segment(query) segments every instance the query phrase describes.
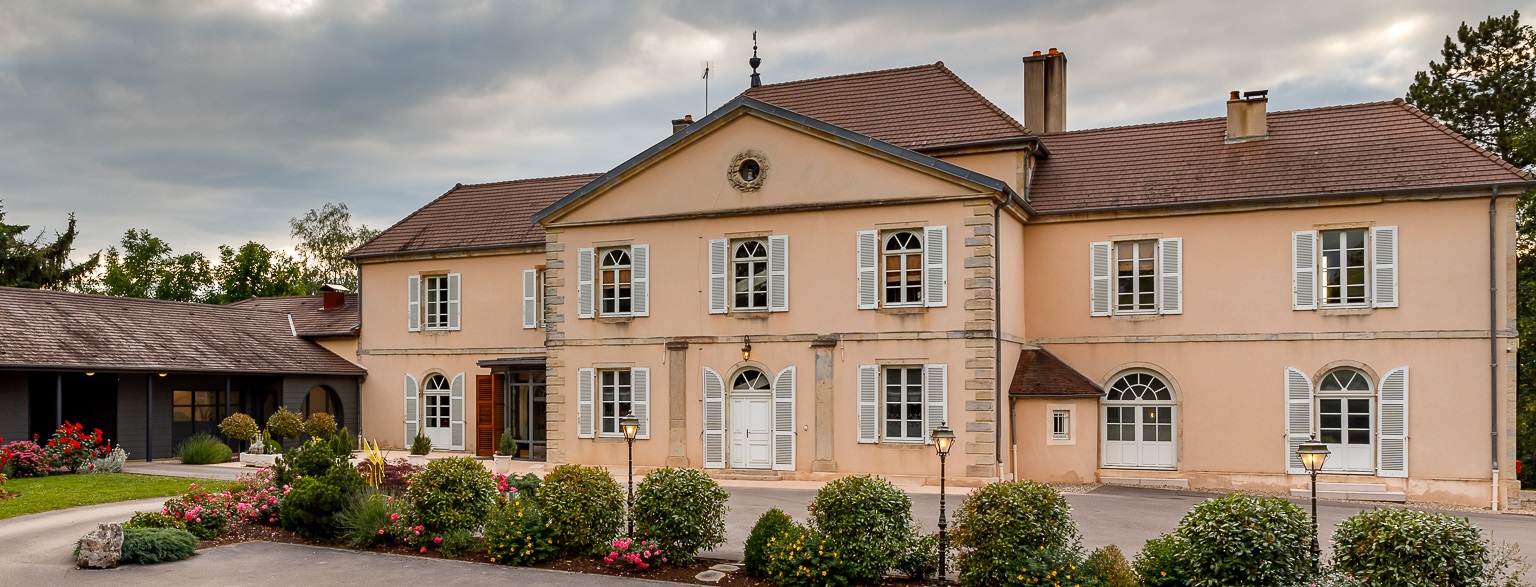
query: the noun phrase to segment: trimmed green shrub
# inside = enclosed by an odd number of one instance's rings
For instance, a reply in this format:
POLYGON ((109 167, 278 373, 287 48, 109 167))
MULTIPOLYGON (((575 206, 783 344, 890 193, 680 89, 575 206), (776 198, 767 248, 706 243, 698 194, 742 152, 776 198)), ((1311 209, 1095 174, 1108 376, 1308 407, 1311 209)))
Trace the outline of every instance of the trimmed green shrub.
POLYGON ((290 450, 281 456, 274 465, 275 481, 277 485, 292 485, 297 478, 322 476, 337 467, 348 468, 344 466, 330 443, 319 439, 312 439, 307 442, 290 450))
POLYGON ((182 560, 194 556, 197 538, 186 530, 175 528, 124 528, 121 561, 125 563, 135 563, 143 565, 182 560))
POLYGON ((337 432, 330 436, 329 440, 332 445, 332 449, 335 454, 343 458, 350 458, 353 452, 357 450, 357 444, 354 436, 347 428, 343 426, 337 432))
POLYGON ((309 538, 332 538, 340 535, 342 529, 337 518, 338 513, 344 511, 366 485, 358 472, 348 467, 333 467, 321 476, 303 476, 292 483, 292 488, 280 503, 278 517, 282 526, 309 538))
POLYGON ((375 490, 363 490, 354 493, 354 495, 336 515, 334 520, 340 538, 353 548, 367 548, 388 542, 395 537, 388 532, 396 527, 400 509, 385 495, 375 490))
POLYGON ((510 500, 500 506, 487 523, 483 533, 486 539, 487 553, 491 562, 508 565, 525 566, 537 564, 553 557, 558 550, 554 542, 554 532, 542 514, 536 501, 525 497, 510 500))
POLYGON ((176 447, 176 453, 182 464, 202 465, 227 462, 232 458, 233 452, 224 442, 210 435, 199 433, 189 437, 176 447))
POLYGON ((122 524, 123 529, 138 528, 167 528, 186 529, 186 524, 181 520, 162 512, 136 512, 128 521, 122 524))
POLYGON ((1111 544, 1095 550, 1085 559, 1083 566, 1085 575, 1096 577, 1101 587, 1140 587, 1137 577, 1127 560, 1117 546, 1111 544))
POLYGON ((236 412, 224 419, 219 426, 220 433, 227 438, 238 441, 249 442, 255 438, 258 432, 258 426, 254 419, 247 414, 236 412))
POLYGON ((513 456, 516 452, 516 444, 513 438, 512 430, 509 428, 504 430, 500 438, 496 454, 500 456, 513 456))
POLYGON ((776 508, 772 508, 760 516, 753 528, 745 544, 744 553, 744 570, 749 576, 761 578, 767 576, 767 547, 770 540, 784 533, 795 525, 789 515, 776 508))
POLYGON ((277 448, 277 453, 282 453, 282 442, 287 439, 298 437, 302 431, 303 423, 300 415, 287 410, 286 406, 279 406, 278 410, 268 418, 266 431, 277 448))
POLYGON ((912 579, 925 580, 933 576, 938 571, 939 555, 938 534, 925 534, 915 533, 907 540, 907 546, 893 567, 912 579))
POLYGON ((408 493, 413 522, 426 527, 428 532, 436 534, 458 529, 471 530, 481 526, 496 504, 497 486, 492 475, 477 460, 467 457, 455 457, 431 461, 424 471, 412 477, 408 493))
POLYGON ((592 556, 606 553, 611 539, 618 535, 624 526, 625 492, 603 467, 568 464, 557 467, 544 478, 538 490, 538 501, 546 520, 555 534, 555 544, 562 552, 579 556, 592 556))
POLYGON ((1164 534, 1147 541, 1135 558, 1132 567, 1143 587, 1187 587, 1190 583, 1190 578, 1181 560, 1185 546, 1177 536, 1172 534, 1164 534))
POLYGON ((1193 583, 1202 587, 1292 587, 1311 575, 1310 541, 1312 537, 1309 518, 1302 509, 1284 499, 1276 497, 1256 497, 1234 494, 1208 500, 1193 507, 1182 519, 1176 533, 1184 547, 1180 558, 1193 583))
POLYGON ((431 439, 424 434, 420 433, 412 440, 410 447, 410 454, 415 455, 426 455, 430 453, 431 449, 431 439))
POLYGON ((913 532, 910 497, 886 479, 868 475, 857 475, 834 480, 821 488, 810 507, 811 515, 810 526, 822 546, 841 553, 840 566, 846 569, 848 576, 856 581, 871 582, 880 579, 895 563, 906 547, 905 538, 913 532))
POLYGON ((691 564, 697 553, 725 543, 725 519, 729 494, 704 472, 694 469, 664 468, 650 472, 636 488, 633 514, 637 533, 656 544, 671 564, 685 566, 691 564))
POLYGON ((337 432, 338 426, 334 417, 330 414, 326 412, 313 412, 301 426, 302 432, 308 435, 312 438, 328 439, 337 432))
POLYGON ((1054 565, 1058 554, 1076 556, 1079 550, 1080 538, 1067 501, 1052 487, 1031 481, 1013 481, 995 483, 976 489, 964 501, 955 516, 953 538, 955 545, 963 549, 956 562, 962 585, 993 585, 1017 575, 1018 565, 1029 563, 1042 568, 1054 565), (1039 560, 1019 561, 1021 551, 1032 553, 1050 551, 1050 556, 1039 560))
POLYGON ((766 548, 766 561, 767 579, 782 587, 822 587, 830 585, 846 585, 855 582, 853 564, 850 556, 837 550, 830 540, 821 534, 792 523, 783 533, 770 538, 766 548))
POLYGON ((536 475, 532 473, 527 473, 521 476, 511 475, 506 477, 505 481, 509 490, 515 490, 516 495, 522 498, 533 499, 537 497, 538 489, 541 483, 541 479, 536 475))
POLYGON ((1479 529, 1467 519, 1446 514, 1391 508, 1381 508, 1352 515, 1339 524, 1333 536, 1332 564, 1334 569, 1370 585, 1386 585, 1407 587, 1481 584, 1489 554, 1479 529))

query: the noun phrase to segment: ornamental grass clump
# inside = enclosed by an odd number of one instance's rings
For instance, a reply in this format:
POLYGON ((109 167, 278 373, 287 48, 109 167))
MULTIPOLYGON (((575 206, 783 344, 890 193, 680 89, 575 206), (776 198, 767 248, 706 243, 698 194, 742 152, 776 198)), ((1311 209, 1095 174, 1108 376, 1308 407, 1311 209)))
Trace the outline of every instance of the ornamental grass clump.
POLYGON ((199 433, 189 437, 176 447, 176 454, 182 464, 199 465, 221 463, 229 461, 234 452, 222 441, 210 435, 199 433))
POLYGON ((768 576, 767 559, 767 550, 770 540, 794 528, 794 523, 789 515, 776 508, 772 508, 760 516, 753 527, 745 544, 743 565, 745 571, 749 576, 761 578, 768 576))
POLYGON ((339 537, 349 545, 355 548, 368 548, 389 543, 397 537, 390 531, 398 525, 402 508, 397 507, 396 501, 390 496, 374 490, 364 490, 357 493, 354 499, 348 502, 335 517, 339 537))
POLYGON ((1179 560, 1193 584, 1204 587, 1291 587, 1310 578, 1312 566, 1310 551, 1311 531, 1310 520, 1304 510, 1284 499, 1276 497, 1256 497, 1234 494, 1208 500, 1196 505, 1183 517, 1175 534, 1182 545, 1179 560))
POLYGON ((487 523, 483 533, 486 539, 487 553, 491 562, 505 565, 526 566, 534 565, 554 557, 559 552, 554 542, 554 532, 542 514, 537 501, 530 499, 511 499, 501 504, 487 523))
POLYGON ((1390 508, 1380 508, 1355 514, 1339 524, 1333 535, 1332 564, 1334 570, 1368 585, 1388 585, 1408 587, 1450 585, 1482 585, 1489 554, 1480 530, 1467 519, 1442 513, 1390 508))
POLYGON ((186 530, 175 528, 149 528, 145 527, 131 528, 124 527, 121 561, 125 563, 135 563, 143 565, 182 560, 194 556, 197 538, 186 530))
POLYGON ((953 541, 961 551, 956 564, 963 585, 995 585, 1031 579, 1029 572, 1050 573, 1062 564, 1071 565, 1080 560, 1080 538, 1068 504, 1058 491, 1050 486, 1030 481, 1011 481, 991 484, 973 491, 964 501, 955 515, 953 541))
POLYGON ((607 553, 610 540, 617 536, 624 526, 625 492, 603 467, 568 464, 558 466, 545 477, 539 487, 537 500, 555 535, 555 545, 564 553, 579 556, 598 556, 607 553))
POLYGON ((845 569, 848 577, 857 582, 875 582, 893 568, 907 547, 907 537, 914 532, 911 514, 911 501, 908 495, 884 478, 860 474, 831 481, 820 490, 810 507, 811 513, 810 527, 818 548, 840 553, 839 567, 845 569))
POLYGON ((724 544, 728 493, 702 471, 694 469, 662 468, 649 473, 636 489, 633 517, 638 535, 646 537, 674 564, 686 566, 692 562, 697 553, 724 544))
POLYGON ((497 485, 492 475, 475 459, 468 457, 454 457, 431 462, 426 469, 412 478, 407 494, 410 503, 411 519, 435 535, 454 530, 476 530, 492 512, 497 500, 497 485))

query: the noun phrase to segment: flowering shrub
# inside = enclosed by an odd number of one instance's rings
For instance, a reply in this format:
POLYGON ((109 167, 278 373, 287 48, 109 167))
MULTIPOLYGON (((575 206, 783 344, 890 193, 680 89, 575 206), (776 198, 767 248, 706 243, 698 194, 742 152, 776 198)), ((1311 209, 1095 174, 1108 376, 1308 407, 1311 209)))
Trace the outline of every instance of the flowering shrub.
POLYGON ((538 491, 539 504, 555 535, 555 544, 564 552, 580 556, 605 554, 611 540, 619 534, 624 522, 625 495, 623 490, 602 467, 567 464, 557 467, 545 477, 538 491))
POLYGON ((926 580, 937 572, 939 556, 939 543, 937 534, 928 534, 914 533, 909 539, 906 548, 893 566, 911 579, 926 580))
POLYGON ((113 448, 106 456, 94 459, 91 462, 82 472, 89 473, 121 473, 126 462, 128 453, 119 446, 113 448))
POLYGON ((49 458, 44 448, 32 441, 23 440, 8 443, 0 447, 0 453, 3 453, 6 462, 2 468, 8 468, 15 478, 36 477, 47 476, 50 467, 49 458))
POLYGON ((1132 567, 1144 587, 1183 587, 1189 584, 1189 579, 1180 558, 1185 547, 1176 535, 1165 534, 1148 540, 1133 561, 1132 567))
POLYGON ((697 553, 724 544, 728 493, 702 471, 693 469, 662 468, 649 473, 636 489, 633 515, 636 529, 642 535, 648 537, 665 552, 668 558, 681 565, 690 564, 697 553))
POLYGON ((254 473, 242 475, 237 482, 237 487, 234 491, 236 516, 242 520, 267 524, 276 524, 282 498, 292 487, 276 485, 276 474, 269 468, 263 468, 254 473))
POLYGON ((0 472, 0 497, 4 497, 7 493, 4 487, 5 481, 6 483, 6 478, 4 474, 0 472))
POLYGON ((55 432, 45 446, 45 452, 48 456, 51 467, 77 472, 82 468, 88 466, 93 459, 104 457, 110 453, 110 444, 104 440, 100 429, 94 429, 91 433, 84 432, 82 424, 65 421, 55 432))
POLYGON ((753 527, 744 548, 744 570, 750 576, 762 578, 767 576, 767 548, 769 541, 792 528, 794 524, 790 516, 777 508, 772 508, 760 516, 758 520, 753 527))
POLYGON ((441 533, 456 529, 472 530, 479 527, 491 513, 497 499, 497 486, 491 474, 477 460, 467 457, 455 457, 432 461, 425 470, 413 478, 408 493, 412 519, 435 533, 441 533))
POLYGON ((910 496, 883 478, 865 475, 843 478, 830 482, 819 491, 811 506, 811 525, 819 548, 842 553, 836 564, 857 582, 877 582, 894 566, 907 547, 906 538, 913 533, 910 496))
POLYGON ((1021 587, 1041 585, 1100 585, 1098 578, 1090 575, 1077 547, 1041 546, 1031 549, 1023 549, 1003 554, 1000 559, 999 572, 991 582, 975 584, 991 587, 1021 587))
POLYGON ((227 438, 238 441, 249 442, 256 438, 258 427, 254 419, 247 414, 236 412, 224 419, 219 426, 220 432, 227 438))
POLYGON ((204 490, 196 484, 191 484, 186 493, 165 502, 161 513, 180 519, 186 525, 186 529, 199 539, 206 540, 215 539, 228 531, 236 516, 235 500, 231 492, 227 491, 215 493, 204 490))
POLYGON ((504 500, 513 500, 529 496, 522 493, 518 486, 519 477, 505 475, 507 474, 497 473, 493 475, 493 479, 497 486, 497 490, 500 494, 500 499, 504 500))
POLYGON ((792 523, 783 533, 769 539, 766 549, 766 577, 780 587, 822 587, 832 585, 847 585, 856 581, 849 561, 826 537, 792 523))
POLYGON ((550 523, 545 520, 535 500, 520 498, 508 500, 501 505, 484 527, 488 555, 492 563, 521 566, 533 565, 553 557, 557 551, 550 523))
POLYGON ((667 559, 663 554, 659 545, 653 542, 628 538, 618 538, 611 541, 609 552, 602 558, 607 566, 633 571, 645 571, 657 564, 666 563, 667 559))

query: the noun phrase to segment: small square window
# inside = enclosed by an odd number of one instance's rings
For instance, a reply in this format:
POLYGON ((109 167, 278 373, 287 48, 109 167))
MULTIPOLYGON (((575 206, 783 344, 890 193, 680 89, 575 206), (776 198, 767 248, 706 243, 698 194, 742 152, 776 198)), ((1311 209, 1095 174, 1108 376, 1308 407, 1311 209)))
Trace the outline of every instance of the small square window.
POLYGON ((1051 439, 1062 441, 1071 439, 1071 414, 1070 410, 1053 410, 1051 418, 1051 439))

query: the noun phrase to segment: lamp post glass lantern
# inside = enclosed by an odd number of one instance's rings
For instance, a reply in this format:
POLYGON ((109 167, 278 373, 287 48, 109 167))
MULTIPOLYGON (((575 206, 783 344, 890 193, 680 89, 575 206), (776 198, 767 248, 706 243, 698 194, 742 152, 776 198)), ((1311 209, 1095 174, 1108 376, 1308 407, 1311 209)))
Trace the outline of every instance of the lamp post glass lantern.
POLYGON ((1300 445, 1296 451, 1310 478, 1312 530, 1311 551, 1314 575, 1320 571, 1320 559, 1321 551, 1318 536, 1317 491, 1317 476, 1330 454, 1327 445, 1317 442, 1315 434, 1309 441, 1300 445))
POLYGON ((620 418, 619 424, 628 448, 628 491, 626 512, 627 528, 627 536, 633 539, 634 531, 633 509, 634 505, 633 460, 633 445, 638 433, 640 421, 630 413, 620 418))
POLYGON ((931 432, 931 437, 940 460, 940 478, 941 486, 939 519, 938 523, 939 533, 939 557, 938 580, 940 584, 947 582, 947 569, 946 565, 947 545, 947 523, 945 510, 946 486, 945 465, 946 459, 956 437, 952 430, 946 424, 942 424, 931 432))

